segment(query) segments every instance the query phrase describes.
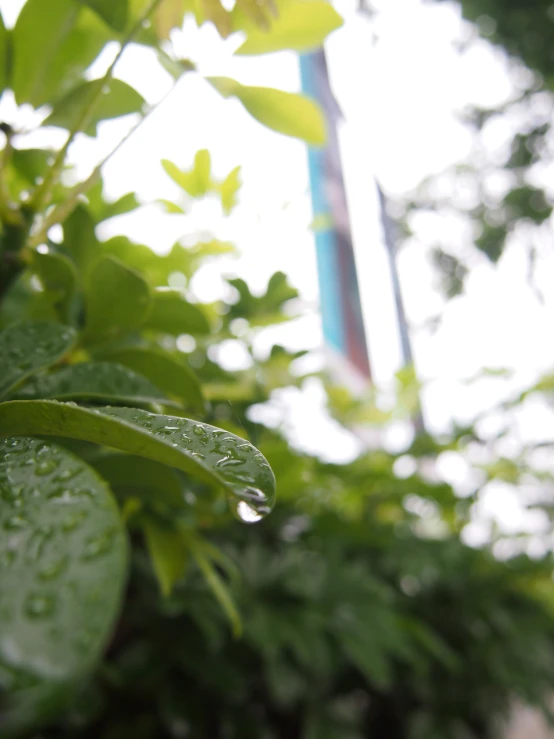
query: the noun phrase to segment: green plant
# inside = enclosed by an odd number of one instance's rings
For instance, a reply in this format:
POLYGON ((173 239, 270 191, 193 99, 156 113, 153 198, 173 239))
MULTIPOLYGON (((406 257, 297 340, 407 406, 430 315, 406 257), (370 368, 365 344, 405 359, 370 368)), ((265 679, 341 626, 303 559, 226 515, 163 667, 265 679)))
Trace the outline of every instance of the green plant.
MULTIPOLYGON (((96 135, 99 122, 129 114, 138 116, 129 136, 150 113, 141 95, 114 75, 120 57, 132 42, 150 46, 174 79, 196 70, 193 62, 175 57, 169 37, 171 29, 182 24, 185 13, 193 12, 199 25, 210 19, 224 37, 237 30, 247 34, 243 53, 282 48, 311 48, 342 22, 327 2, 285 3, 281 13, 276 5, 241 0, 230 13, 216 2, 191 4, 176 0, 127 1, 27 0, 13 28, 6 29, 0 17, 0 92, 10 89, 18 106, 29 105, 39 112, 41 124, 66 130, 65 143, 57 150, 25 148, 25 133, 14 123, 0 125, 4 141, 0 171, 0 524, 0 684, 3 696, 0 723, 4 734, 18 733, 51 720, 65 709, 102 654, 120 611, 128 573, 128 529, 142 531, 162 590, 167 595, 183 571, 185 559, 191 554, 238 632, 241 622, 216 564, 226 567, 224 556, 200 534, 199 523, 213 510, 222 516, 229 505, 241 519, 254 520, 271 510, 275 493, 274 475, 262 454, 241 436, 208 423, 215 417, 197 376, 175 344, 179 334, 190 334, 204 347, 219 321, 218 311, 190 300, 182 290, 169 287, 168 278, 173 271, 189 277, 205 257, 230 249, 216 240, 188 249, 178 245, 163 258, 119 238, 101 244, 94 233, 97 223, 139 206, 132 193, 111 204, 102 197, 101 168, 126 139, 109 152, 85 180, 66 186, 67 154, 77 134, 96 135), (89 80, 85 72, 110 41, 118 43, 118 51, 102 78, 89 80), (52 240, 52 226, 62 227, 62 241, 52 240)), ((227 78, 207 78, 225 97, 235 95, 249 112, 271 128, 321 144, 326 134, 323 119, 315 103, 301 96, 261 87, 249 87, 227 78)), ((166 172, 195 198, 211 190, 219 193, 224 213, 232 211, 239 182, 236 169, 221 183, 211 178, 209 153, 200 151, 189 174, 165 161, 166 172)), ((165 208, 179 213, 179 205, 165 203, 165 208)))

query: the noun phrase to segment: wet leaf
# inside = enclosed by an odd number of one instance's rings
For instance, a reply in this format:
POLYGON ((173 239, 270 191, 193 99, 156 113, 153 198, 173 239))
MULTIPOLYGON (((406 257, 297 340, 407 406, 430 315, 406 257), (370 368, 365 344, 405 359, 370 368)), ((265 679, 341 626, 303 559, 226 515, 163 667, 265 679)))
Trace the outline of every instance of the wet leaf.
POLYGON ((72 328, 51 322, 41 321, 26 321, 11 326, 0 333, 0 397, 4 396, 9 390, 36 371, 47 367, 53 364, 70 350, 75 340, 76 335, 72 328))
POLYGON ((180 469, 203 481, 224 489, 230 496, 235 506, 244 512, 244 505, 260 516, 270 511, 275 495, 275 478, 264 456, 247 441, 221 429, 191 419, 151 413, 137 409, 108 407, 93 409, 55 401, 11 401, 0 404, 0 435, 7 436, 33 434, 57 435, 97 443, 149 458, 180 469))
POLYGON ((95 472, 73 454, 49 442, 19 437, 0 440, 0 528, 3 532, 0 543, 0 679, 9 699, 6 729, 46 719, 50 709, 61 708, 84 673, 91 669, 105 645, 120 605, 126 565, 126 541, 117 507, 107 486, 95 472))
POLYGON ((109 359, 132 369, 146 377, 164 392, 173 398, 178 399, 188 407, 198 409, 204 409, 204 401, 202 389, 199 381, 195 374, 184 362, 158 349, 153 349, 138 347, 129 347, 109 354, 109 359))
POLYGON ((49 399, 106 402, 128 405, 148 405, 169 403, 164 394, 147 379, 127 368, 111 362, 87 362, 66 367, 53 373, 34 378, 23 387, 16 396, 20 399, 49 399))

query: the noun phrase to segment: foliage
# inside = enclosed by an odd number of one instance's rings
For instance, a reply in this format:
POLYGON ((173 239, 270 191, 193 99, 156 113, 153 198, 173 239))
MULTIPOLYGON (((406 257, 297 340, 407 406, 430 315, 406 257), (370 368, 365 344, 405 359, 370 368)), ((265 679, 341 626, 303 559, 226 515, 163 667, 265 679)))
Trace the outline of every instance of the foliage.
MULTIPOLYGON (((66 144, 58 151, 25 148, 25 135, 5 122, 0 185, 0 727, 3 736, 114 739, 121 737, 261 737, 426 739, 491 736, 514 696, 541 705, 554 678, 549 557, 534 562, 522 554, 504 566, 487 552, 464 547, 459 536, 479 495, 477 487, 464 499, 448 484, 425 475, 426 462, 444 453, 489 445, 474 429, 457 429, 445 440, 420 435, 401 455, 376 449, 346 465, 334 465, 293 448, 284 434, 253 420, 279 388, 304 384, 303 354, 275 344, 267 356, 258 352, 256 338, 265 327, 290 320, 297 291, 277 272, 259 296, 240 278, 229 280, 230 300, 206 306, 194 298, 190 281, 205 262, 234 248, 215 238, 158 255, 122 236, 99 242, 96 225, 140 206, 131 192, 113 203, 105 200, 100 164, 85 181, 67 186, 66 153, 77 132, 95 136, 97 122, 133 112, 144 119, 143 99, 112 76, 117 59, 101 80, 88 80, 84 72, 109 41, 153 45, 163 66, 176 76, 196 72, 173 53, 169 32, 189 13, 215 25, 223 37, 239 29, 246 34, 241 54, 312 48, 341 23, 333 8, 320 0, 254 3, 242 0, 229 12, 217 2, 64 0, 27 0, 13 30, 0 25, 0 84, 43 115, 43 123, 67 130, 66 144), (251 361, 247 369, 230 373, 218 359, 218 349, 227 341, 239 342, 251 361), (280 506, 257 526, 246 529, 236 519, 254 524, 273 506, 276 474, 280 506), (408 477, 397 472, 402 460, 414 464, 408 477), (184 353, 182 336, 194 337, 193 350, 184 353)), ((280 91, 245 86, 225 77, 207 80, 225 96, 236 95, 250 114, 275 130, 322 144, 325 127, 314 103, 280 91)), ((329 412, 342 425, 380 425, 411 415, 417 395, 411 373, 399 374, 395 410, 383 411, 374 392, 362 400, 325 381, 329 412)), ((225 215, 235 208, 240 181, 237 168, 220 181, 213 177, 209 152, 202 150, 189 170, 164 160, 164 171, 182 188, 184 200, 161 203, 169 213, 182 213, 207 192, 218 195, 225 215)), ((506 478, 516 485, 529 473, 526 459, 506 460, 493 453, 481 473, 485 481, 506 478)), ((548 378, 528 394, 551 392, 548 378)))
POLYGON ((435 175, 429 177, 397 206, 401 214, 402 240, 409 246, 414 235, 419 240, 418 213, 434 218, 437 223, 450 221, 459 235, 454 239, 438 234, 431 245, 431 258, 444 294, 450 299, 463 292, 465 279, 473 265, 483 261, 497 265, 508 248, 514 245, 525 251, 529 283, 540 299, 536 275, 545 242, 551 238, 552 192, 544 173, 551 160, 552 118, 554 80, 551 51, 553 33, 551 4, 545 2, 525 3, 518 0, 511 2, 459 0, 462 17, 472 23, 471 29, 462 45, 466 48, 477 42, 489 42, 503 58, 511 89, 503 103, 493 106, 469 106, 460 113, 460 120, 468 126, 473 136, 472 150, 464 160, 435 175))

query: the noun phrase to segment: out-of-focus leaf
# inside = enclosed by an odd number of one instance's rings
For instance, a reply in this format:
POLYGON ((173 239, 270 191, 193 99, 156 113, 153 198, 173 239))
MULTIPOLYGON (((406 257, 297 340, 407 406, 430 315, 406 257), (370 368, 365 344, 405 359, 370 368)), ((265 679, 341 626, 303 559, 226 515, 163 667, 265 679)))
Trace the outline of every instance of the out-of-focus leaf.
POLYGON ((246 86, 230 78, 224 77, 209 77, 208 80, 217 91, 224 97, 237 97, 248 112, 262 124, 283 134, 302 139, 308 143, 317 146, 323 145, 326 140, 326 126, 323 114, 318 105, 308 97, 271 88, 246 86))
POLYGON ((48 367, 53 364, 71 349, 76 337, 75 332, 69 327, 44 321, 24 321, 8 328, 0 333, 0 397, 38 370, 48 367))
POLYGON ((180 400, 187 407, 197 409, 203 409, 204 403, 201 386, 198 379, 194 373, 184 362, 158 349, 154 349, 138 347, 130 347, 117 350, 109 354, 109 359, 132 369, 146 377, 169 396, 180 400))
POLYGON ((180 532, 176 529, 161 525, 152 518, 145 517, 142 524, 153 567, 163 596, 168 596, 171 592, 175 583, 184 575, 187 553, 187 547, 180 532))
POLYGON ((270 29, 265 32, 252 23, 248 24, 240 23, 240 29, 247 32, 247 38, 236 53, 243 55, 252 55, 268 53, 288 49, 304 52, 319 48, 328 34, 340 27, 343 23, 342 18, 330 4, 321 0, 291 0, 293 1, 281 4, 276 18, 272 20, 270 29))
POLYGON ((237 165, 227 176, 220 186, 220 190, 222 207, 225 213, 229 214, 236 204, 236 195, 241 185, 240 176, 241 167, 237 165))
POLYGON ((93 10, 109 25, 115 30, 120 32, 124 30, 127 23, 128 11, 128 0, 75 0, 87 6, 93 10))
POLYGON ((182 486, 176 470, 150 459, 129 454, 117 453, 101 454, 91 462, 95 468, 110 485, 117 494, 122 493, 127 498, 131 496, 144 497, 150 506, 154 506, 161 501, 173 507, 182 508, 184 504, 182 486))
POLYGON ((63 368, 53 373, 32 378, 17 394, 18 399, 40 399, 77 400, 84 402, 109 403, 128 405, 142 405, 163 404, 169 402, 162 392, 146 378, 127 368, 111 362, 85 362, 63 368))
POLYGON ((86 320, 84 336, 88 342, 96 342, 121 336, 143 325, 149 312, 151 299, 149 287, 140 275, 112 257, 105 256, 99 259, 90 272, 86 288, 86 320))
POLYGON ((79 205, 64 222, 63 226, 64 236, 63 245, 75 262, 81 277, 85 277, 93 264, 96 263, 101 254, 101 248, 95 234, 95 223, 87 209, 84 205, 79 205))
POLYGON ((9 40, 9 35, 5 27, 1 13, 0 14, 0 96, 8 82, 9 70, 9 46, 8 48, 9 40))
POLYGON ((112 79, 107 90, 103 90, 104 80, 96 80, 84 82, 56 102, 51 113, 43 122, 43 126, 53 126, 73 130, 84 109, 94 100, 98 98, 84 132, 90 136, 97 136, 97 124, 102 121, 116 118, 133 113, 142 112, 146 101, 139 93, 126 83, 117 79, 112 79))
POLYGON ((61 319, 72 322, 72 309, 78 281, 77 273, 73 262, 64 255, 50 251, 44 252, 33 252, 33 266, 46 290, 55 296, 55 305, 59 310, 61 319))
POLYGON ((188 302, 180 291, 169 288, 159 288, 153 293, 152 306, 145 325, 147 329, 175 335, 186 334, 206 334, 210 332, 210 324, 202 309, 196 305, 188 302))
POLYGON ((106 201, 103 195, 103 186, 101 180, 94 186, 88 189, 86 196, 87 198, 87 209, 97 223, 101 222, 110 218, 130 212, 136 209, 140 206, 135 194, 130 192, 125 194, 114 201, 106 201))
POLYGON ((12 51, 11 84, 18 104, 29 103, 36 108, 45 104, 53 104, 82 80, 83 73, 95 59, 111 35, 104 22, 91 10, 72 0, 28 0, 23 6, 12 33, 12 51))
POLYGON ((7 534, 0 542, 0 642, 11 647, 0 652, 0 680, 3 690, 3 732, 21 730, 52 718, 51 714, 69 702, 81 678, 97 661, 108 637, 120 605, 126 565, 126 541, 119 513, 108 488, 101 478, 80 459, 64 449, 40 440, 20 437, 0 440, 0 524, 7 534))

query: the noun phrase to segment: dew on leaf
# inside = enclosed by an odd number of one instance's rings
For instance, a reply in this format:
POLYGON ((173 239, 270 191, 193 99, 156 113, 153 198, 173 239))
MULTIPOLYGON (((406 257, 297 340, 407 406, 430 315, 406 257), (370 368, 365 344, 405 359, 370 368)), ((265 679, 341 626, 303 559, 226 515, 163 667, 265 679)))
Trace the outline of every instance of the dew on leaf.
POLYGON ((55 605, 54 597, 42 594, 31 594, 27 599, 24 608, 26 615, 32 618, 40 618, 47 617, 53 613, 55 605))

